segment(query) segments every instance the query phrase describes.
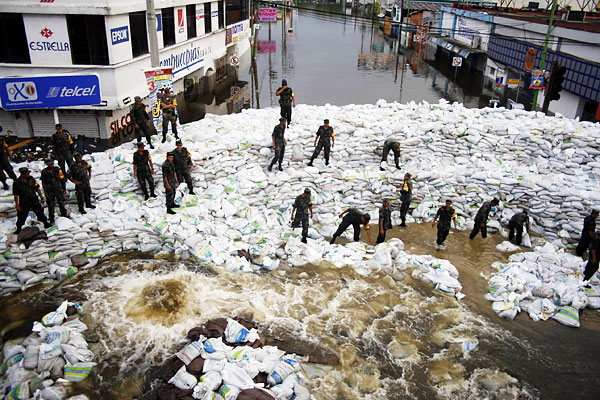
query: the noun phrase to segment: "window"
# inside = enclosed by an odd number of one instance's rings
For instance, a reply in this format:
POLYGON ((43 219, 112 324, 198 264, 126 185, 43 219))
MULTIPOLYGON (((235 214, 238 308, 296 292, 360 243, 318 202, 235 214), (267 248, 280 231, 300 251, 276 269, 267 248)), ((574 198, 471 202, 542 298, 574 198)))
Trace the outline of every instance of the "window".
POLYGON ((227 26, 237 23, 249 18, 249 4, 248 0, 226 0, 226 7, 227 11, 226 16, 226 22, 227 26))
POLYGON ((0 62, 11 63, 31 63, 22 15, 16 14, 0 13, 0 34, 4 39, 0 41, 0 62))
POLYGON ((219 1, 218 4, 218 17, 219 29, 223 29, 225 27, 224 24, 224 1, 219 1))
POLYGON ((73 64, 98 65, 108 65, 109 61, 104 16, 100 15, 66 15, 67 25, 71 49, 72 60, 73 64))
POLYGON ((197 36, 196 27, 196 21, 195 16, 196 12, 196 8, 195 4, 191 4, 193 5, 187 5, 186 8, 187 30, 187 38, 190 39, 197 36))
POLYGON ((146 21, 146 15, 144 11, 139 12, 129 13, 129 20, 131 35, 130 33, 131 40, 132 52, 134 58, 148 53, 148 41, 146 21))
POLYGON ((163 39, 164 48, 165 47, 175 44, 175 31, 174 8, 172 7, 170 8, 165 8, 161 10, 162 14, 163 39))
POLYGON ((212 31, 211 10, 211 3, 209 2, 204 4, 204 14, 205 30, 205 34, 209 33, 212 31))

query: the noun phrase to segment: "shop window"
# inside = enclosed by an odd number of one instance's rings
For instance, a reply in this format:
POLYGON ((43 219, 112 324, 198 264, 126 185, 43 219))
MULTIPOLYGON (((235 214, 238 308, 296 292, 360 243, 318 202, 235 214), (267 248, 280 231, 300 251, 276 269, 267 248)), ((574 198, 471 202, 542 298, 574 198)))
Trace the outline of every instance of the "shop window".
POLYGON ((226 25, 228 26, 240 22, 244 20, 249 19, 249 4, 248 0, 226 0, 226 25))
POLYGON ((22 14, 4 13, 0 13, 0 33, 4 39, 0 41, 0 62, 7 63, 30 63, 30 59, 22 14), (6 39, 10 37, 10 41, 6 39))
POLYGON ((225 17, 224 13, 224 9, 225 5, 224 1, 219 1, 218 4, 218 17, 219 29, 223 29, 225 27, 224 24, 225 17))
POLYGON ((67 15, 66 17, 73 64, 96 65, 109 65, 108 49, 104 16, 100 15, 67 15))
POLYGON ((175 30, 174 7, 166 8, 161 10, 162 17, 163 37, 163 43, 165 47, 175 44, 175 30))
POLYGON ((129 13, 129 21, 131 34, 130 34, 133 57, 137 57, 148 53, 148 40, 146 20, 146 13, 143 11, 139 12, 129 13))
POLYGON ((197 5, 193 4, 191 5, 187 5, 186 8, 187 30, 187 34, 188 40, 197 36, 196 25, 196 6, 197 5))
POLYGON ((205 32, 207 34, 211 32, 212 32, 212 28, 211 7, 211 3, 210 2, 204 4, 204 12, 205 32))

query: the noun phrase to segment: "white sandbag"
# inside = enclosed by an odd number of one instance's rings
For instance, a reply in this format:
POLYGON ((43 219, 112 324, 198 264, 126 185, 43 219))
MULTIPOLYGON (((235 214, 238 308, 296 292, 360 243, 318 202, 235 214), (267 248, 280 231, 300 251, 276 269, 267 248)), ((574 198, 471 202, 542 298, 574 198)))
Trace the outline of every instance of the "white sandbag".
POLYGON ((252 379, 245 370, 236 364, 232 363, 227 363, 225 367, 221 373, 222 380, 224 384, 228 386, 237 388, 242 390, 254 388, 255 384, 252 379))
POLYGON ((197 383, 197 378, 187 372, 185 366, 182 366, 172 378, 167 382, 174 385, 178 388, 183 390, 192 389, 197 383))
POLYGON ((228 318, 227 321, 227 326, 225 330, 225 335, 227 342, 232 343, 236 343, 253 342, 259 339, 259 336, 256 329, 252 329, 248 330, 242 325, 238 322, 232 319, 228 318))
POLYGON ((556 313, 552 318, 560 323, 568 326, 580 328, 579 310, 573 307, 569 306, 562 306, 556 313))
POLYGON ((196 358, 202 353, 203 347, 202 341, 198 340, 200 341, 195 341, 190 343, 177 353, 176 352, 176 356, 187 366, 196 358))

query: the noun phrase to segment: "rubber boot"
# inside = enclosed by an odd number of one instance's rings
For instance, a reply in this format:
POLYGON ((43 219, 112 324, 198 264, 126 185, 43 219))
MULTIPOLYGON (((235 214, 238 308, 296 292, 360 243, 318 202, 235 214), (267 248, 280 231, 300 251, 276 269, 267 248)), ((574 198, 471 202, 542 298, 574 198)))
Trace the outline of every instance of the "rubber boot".
POLYGON ((9 187, 7 183, 6 182, 6 181, 1 182, 3 183, 3 186, 4 190, 9 190, 9 187))
POLYGON ((337 238, 336 236, 333 236, 330 242, 330 244, 334 244, 337 238))
POLYGON ((158 197, 157 196, 154 191, 151 191, 150 197, 154 198, 158 197))
POLYGON ((162 142, 160 143, 165 143, 166 141, 166 135, 167 134, 163 133, 162 142))
POLYGON ((167 214, 171 214, 172 215, 176 214, 176 213, 172 208, 168 207, 167 210, 167 214))
POLYGON ((282 165, 280 163, 278 167, 279 171, 283 171, 282 165))
POLYGON ((272 171, 273 163, 271 163, 268 167, 268 171, 272 171))
POLYGON ((314 160, 312 157, 307 165, 309 166, 313 166, 313 162, 314 160))
POLYGON ((301 240, 302 243, 307 243, 307 238, 305 237, 304 236, 301 240))
POLYGON ((81 207, 80 209, 79 207, 79 212, 82 214, 87 214, 87 213, 83 207, 81 207))
POLYGON ((143 191, 144 196, 144 200, 148 200, 149 198, 148 192, 147 191, 143 191))

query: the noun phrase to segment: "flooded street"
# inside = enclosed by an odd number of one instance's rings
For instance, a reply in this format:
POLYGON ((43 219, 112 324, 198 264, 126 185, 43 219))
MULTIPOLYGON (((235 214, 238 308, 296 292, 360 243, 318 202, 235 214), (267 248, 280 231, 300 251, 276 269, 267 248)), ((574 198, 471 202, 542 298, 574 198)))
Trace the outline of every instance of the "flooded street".
POLYGON ((498 235, 468 241, 468 232, 451 233, 446 250, 436 251, 433 246, 434 230, 429 224, 411 224, 406 228, 394 228, 391 236, 403 238, 408 252, 415 254, 430 254, 447 259, 458 267, 466 296, 462 302, 432 290, 432 286, 410 277, 412 268, 405 270, 399 282, 380 272, 365 278, 349 268, 340 269, 326 265, 282 269, 270 273, 242 274, 207 268, 184 262, 152 259, 137 253, 116 257, 53 288, 40 286, 2 301, 1 321, 26 321, 6 334, 7 339, 27 334, 31 322, 66 299, 83 302, 88 331, 87 338, 100 363, 93 377, 79 385, 77 391, 98 399, 155 398, 162 366, 185 342, 186 331, 212 318, 237 316, 253 320, 266 340, 289 352, 305 356, 304 373, 311 378, 307 386, 317 399, 494 398, 534 398, 555 399, 568 398, 577 384, 578 398, 595 399, 599 368, 594 355, 600 351, 597 339, 600 323, 597 311, 582 311, 582 329, 572 329, 551 321, 545 323, 533 322, 523 313, 514 321, 501 320, 491 309, 491 304, 483 298, 488 286, 479 272, 488 273, 491 262, 507 260, 507 255, 494 248, 503 239, 498 235), (465 350, 465 343, 478 344, 474 351, 465 350))
MULTIPOLYGON (((172 252, 148 253, 123 251, 65 280, 48 282, 0 299, 0 326, 3 342, 29 335, 33 323, 66 300, 82 303, 86 338, 98 364, 89 378, 74 385, 74 393, 86 394, 90 399, 156 399, 166 363, 188 342, 187 332, 213 318, 238 317, 253 321, 265 343, 301 357, 306 386, 317 400, 456 399, 597 399, 600 386, 600 313, 587 307, 581 311, 581 329, 570 328, 555 321, 535 322, 523 311, 513 321, 500 318, 485 297, 493 262, 507 262, 510 255, 495 248, 506 239, 500 233, 468 240, 468 230, 450 234, 442 251, 435 248, 436 230, 428 223, 409 223, 406 228, 393 227, 386 238, 400 238, 408 255, 429 255, 450 261, 457 269, 465 298, 460 301, 412 275, 418 268, 412 264, 387 275, 382 268, 365 277, 350 266, 338 268, 319 252, 316 263, 294 267, 284 248, 289 241, 289 205, 296 192, 310 184, 319 189, 319 208, 311 225, 319 243, 329 239, 321 228, 333 228, 344 197, 354 197, 375 211, 384 192, 374 190, 383 183, 373 141, 352 142, 357 130, 348 131, 348 152, 341 156, 342 135, 338 135, 332 166, 325 167, 319 158, 314 177, 293 174, 304 167, 313 139, 313 119, 306 130, 291 131, 288 138, 295 141, 300 156, 285 166, 290 175, 272 173, 262 181, 233 173, 247 168, 255 175, 263 173, 271 156, 270 133, 259 124, 278 117, 274 111, 268 118, 261 114, 252 120, 208 120, 206 130, 232 140, 217 149, 207 146, 216 139, 190 140, 188 126, 182 126, 182 137, 205 152, 195 159, 198 195, 185 197, 177 215, 185 224, 165 221, 162 206, 154 223, 146 222, 143 233, 136 224, 126 232, 140 236, 155 233, 158 250, 166 239, 151 227, 194 226, 191 230, 176 230, 179 255, 201 257, 195 246, 181 247, 192 237, 227 239, 238 249, 272 245, 279 267, 245 273, 228 271, 221 258, 203 261, 211 267, 176 258, 173 238, 172 252), (221 192, 237 196, 238 180, 250 184, 243 207, 226 216, 218 193, 209 191, 224 182, 221 192), (243 221, 240 230, 255 226, 247 235, 226 228, 226 220, 243 221), (232 132, 261 131, 267 140, 253 140, 251 133, 239 141, 232 132), (368 179, 341 175, 349 165, 368 174, 368 179), (359 147, 370 148, 368 156, 355 151, 359 147), (194 215, 196 203, 207 210, 194 215), (257 226, 263 215, 271 219, 257 226)), ((238 70, 228 67, 228 77, 215 84, 207 78, 183 93, 180 110, 182 122, 192 121, 210 113, 236 113, 245 108, 278 107, 275 91, 285 77, 303 106, 374 103, 380 98, 392 102, 438 102, 442 97, 475 108, 487 103, 481 76, 459 73, 454 84, 453 71, 428 51, 402 50, 366 19, 348 15, 337 4, 320 8, 343 15, 327 15, 309 10, 295 10, 276 23, 260 25, 256 61, 244 57, 238 70)), ((93 236, 104 245, 118 230, 115 226, 93 236)), ((364 128, 364 115, 352 114, 354 127, 364 128)), ((324 111, 311 109, 304 113, 320 121, 324 111)), ((132 208, 139 213, 144 206, 141 199, 132 208)), ((133 180, 128 194, 139 189, 133 180)), ((234 258, 223 244, 221 253, 234 258)), ((373 248, 363 250, 373 258, 373 248)), ((469 159, 457 156, 451 162, 469 159)), ((72 234, 66 246, 76 240, 72 234)), ((341 237, 337 244, 349 243, 341 237)))

